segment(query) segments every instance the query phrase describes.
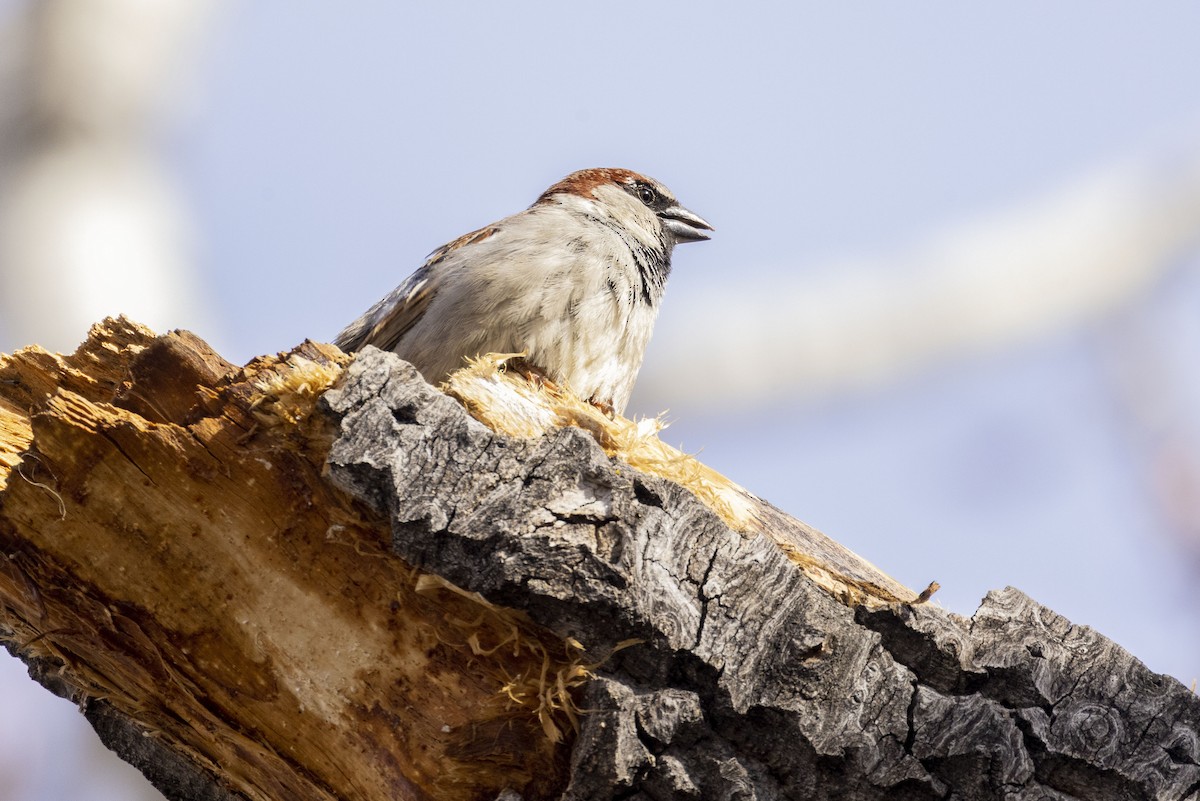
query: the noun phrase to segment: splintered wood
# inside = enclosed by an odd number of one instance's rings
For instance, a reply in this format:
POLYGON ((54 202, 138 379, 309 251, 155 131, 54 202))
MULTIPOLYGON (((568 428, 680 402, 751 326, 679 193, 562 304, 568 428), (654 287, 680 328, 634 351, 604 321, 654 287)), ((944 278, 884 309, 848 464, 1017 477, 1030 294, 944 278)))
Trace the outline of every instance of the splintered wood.
POLYGON ((558 386, 534 384, 518 372, 505 370, 506 355, 489 354, 451 375, 443 389, 459 400, 474 417, 498 432, 517 437, 538 437, 559 426, 576 426, 589 432, 607 454, 640 471, 657 475, 687 488, 731 528, 747 536, 760 535, 770 538, 813 582, 844 604, 874 608, 894 603, 923 603, 929 599, 925 594, 918 595, 848 549, 812 527, 785 514, 690 455, 662 442, 658 434, 666 425, 659 419, 632 420, 607 414, 558 386))
POLYGON ((104 321, 75 354, 63 357, 33 347, 0 359, 0 643, 26 661, 38 682, 76 701, 105 742, 179 801, 558 799, 786 797, 1021 797, 1192 798, 1199 783, 1200 709, 1183 685, 1152 673, 1121 648, 1011 589, 992 593, 969 622, 927 603, 937 584, 916 595, 835 542, 660 442, 657 423, 633 423, 505 371, 493 357, 453 376, 448 389, 463 405, 437 392, 396 356, 367 350, 351 360, 333 347, 311 343, 234 368, 184 331, 160 336, 122 319, 104 321))
POLYGON ((578 647, 476 597, 428 580, 390 553, 388 521, 342 496, 321 478, 325 455, 334 434, 332 422, 315 408, 318 395, 338 378, 348 358, 332 347, 310 343, 236 369, 187 332, 161 336, 121 319, 98 324, 79 351, 65 358, 33 347, 0 359, 0 639, 84 705, 101 698, 136 727, 247 799, 491 799, 510 787, 527 799, 557 797, 562 788, 573 711, 570 698, 546 689, 545 676, 578 680, 584 661, 578 647))
MULTIPOLYGON (((27 661, 43 682, 74 698, 93 717, 112 708, 122 742, 152 740, 184 761, 123 754, 163 787, 203 778, 248 799, 493 799, 508 787, 529 801, 562 794, 577 716, 574 695, 601 659, 575 642, 413 568, 392 553, 390 520, 333 487, 322 475, 337 424, 318 402, 351 359, 332 346, 310 343, 236 368, 186 331, 161 336, 122 318, 97 324, 77 353, 64 357, 33 347, 0 357, 0 642, 27 661)), ((845 604, 878 607, 917 596, 819 532, 794 520, 658 438, 659 424, 614 418, 553 388, 535 387, 490 357, 455 375, 447 389, 479 420, 502 434, 534 438, 554 427, 576 426, 589 432, 611 458, 683 485, 743 537, 767 536, 818 586, 845 604)))

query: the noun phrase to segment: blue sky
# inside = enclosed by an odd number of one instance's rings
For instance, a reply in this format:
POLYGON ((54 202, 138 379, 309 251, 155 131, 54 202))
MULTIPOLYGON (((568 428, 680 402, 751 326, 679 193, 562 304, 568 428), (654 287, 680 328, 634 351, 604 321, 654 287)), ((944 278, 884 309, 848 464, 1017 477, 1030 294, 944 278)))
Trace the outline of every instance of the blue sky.
MULTIPOLYGON (((654 3, 393 6, 260 2, 230 7, 211 40, 194 114, 171 134, 170 157, 197 217, 203 284, 220 325, 208 336, 236 361, 335 333, 446 240, 527 205, 549 183, 578 166, 622 165, 655 175, 718 227, 712 242, 680 248, 660 327, 720 326, 722 310, 708 306, 713 286, 767 294, 780 283, 807 280, 838 259, 895 252, 948 225, 1040 194, 1106 163, 1173 146, 1200 129, 1198 6, 1182 3, 1142 4, 766 4, 654 3)), ((689 415, 686 398, 672 404, 672 438, 742 483, 850 545, 913 586, 938 578, 946 606, 968 614, 986 589, 1012 583, 1069 616, 1105 631, 1156 667, 1189 680, 1200 672, 1200 648, 1170 636, 1183 621, 1200 619, 1190 577, 1157 519, 1106 391, 1103 349, 1097 331, 1063 330, 1039 342, 932 369, 878 392, 689 415), (1117 570, 1138 570, 1141 600, 1111 590, 1117 570)), ((1180 329, 1160 333, 1162 348, 1182 348, 1180 329)))

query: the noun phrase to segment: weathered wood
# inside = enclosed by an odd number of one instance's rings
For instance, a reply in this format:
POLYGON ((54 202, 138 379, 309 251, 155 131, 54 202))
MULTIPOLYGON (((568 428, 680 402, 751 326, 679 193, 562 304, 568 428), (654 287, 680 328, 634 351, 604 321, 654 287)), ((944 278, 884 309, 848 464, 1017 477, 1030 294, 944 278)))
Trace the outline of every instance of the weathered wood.
MULTIPOLYGON (((664 425, 653 419, 636 422, 620 417, 611 418, 597 408, 556 387, 536 385, 504 371, 504 357, 488 355, 451 375, 445 391, 465 404, 471 415, 495 431, 519 439, 538 438, 569 426, 587 431, 608 455, 633 468, 684 486, 733 530, 746 535, 766 535, 815 583, 843 602, 873 607, 897 601, 914 601, 920 597, 853 552, 807 524, 792 518, 692 457, 662 442, 657 435, 664 425)), ((937 588, 932 583, 920 603, 937 588)))
MULTIPOLYGON (((557 412, 537 436, 513 437, 483 425, 395 356, 368 349, 349 364, 332 348, 310 344, 234 370, 187 334, 158 337, 123 321, 110 321, 72 358, 27 351, 0 361, 0 634, 46 686, 80 701, 107 743, 144 770, 174 799, 278 798, 865 799, 1189 799, 1200 797, 1200 702, 1176 681, 1152 673, 1119 647, 1010 589, 990 594, 971 620, 911 600, 914 594, 823 536, 743 492, 713 500, 711 474, 701 494, 623 462, 603 419, 563 428, 557 412), (583 713, 577 737, 555 738, 570 728, 572 692, 583 713), (730 509, 751 509, 752 525, 729 524, 730 509)), ((454 389, 481 418, 480 398, 503 383, 481 375, 476 386, 454 389)))
POLYGON ((386 525, 373 513, 330 486, 322 477, 324 457, 334 433, 329 417, 313 410, 318 395, 342 373, 343 354, 311 343, 235 370, 185 332, 160 337, 124 321, 107 321, 74 357, 61 358, 33 349, 0 360, 8 469, 0 469, 0 639, 31 664, 33 676, 78 702, 107 743, 140 768, 171 798, 323 799, 490 798, 509 786, 529 797, 551 797, 562 781, 567 750, 551 738, 570 726, 551 693, 539 694, 543 673, 579 680, 579 651, 525 621, 432 581, 389 552, 386 525))
POLYGON ((869 603, 812 581, 770 535, 739 535, 681 486, 623 467, 580 428, 556 429, 533 441, 503 437, 477 424, 392 355, 370 351, 359 355, 342 384, 322 399, 343 421, 329 458, 331 480, 391 518, 394 549, 407 560, 512 608, 600 653, 634 637, 642 643, 616 653, 591 683, 566 798, 952 799, 1188 799, 1200 793, 1200 701, 1174 679, 1154 674, 1123 650, 1086 627, 1077 627, 1011 588, 990 594, 969 621, 931 605, 869 603))

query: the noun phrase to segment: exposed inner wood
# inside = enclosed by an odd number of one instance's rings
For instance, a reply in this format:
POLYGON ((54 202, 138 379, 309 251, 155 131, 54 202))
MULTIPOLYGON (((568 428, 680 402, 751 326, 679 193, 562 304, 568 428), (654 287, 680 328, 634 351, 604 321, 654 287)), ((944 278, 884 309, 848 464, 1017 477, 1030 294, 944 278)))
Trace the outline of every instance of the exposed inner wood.
POLYGON ((0 635, 20 654, 61 664, 61 678, 79 699, 102 698, 249 799, 491 798, 508 786, 530 799, 552 797, 562 783, 570 724, 554 679, 578 683, 584 660, 578 649, 513 614, 429 580, 389 552, 389 523, 330 487, 321 477, 333 423, 314 407, 319 394, 340 375, 347 358, 333 347, 306 343, 284 355, 260 358, 239 371, 186 332, 159 336, 126 320, 108 320, 74 356, 60 357, 32 347, 0 360, 0 635))

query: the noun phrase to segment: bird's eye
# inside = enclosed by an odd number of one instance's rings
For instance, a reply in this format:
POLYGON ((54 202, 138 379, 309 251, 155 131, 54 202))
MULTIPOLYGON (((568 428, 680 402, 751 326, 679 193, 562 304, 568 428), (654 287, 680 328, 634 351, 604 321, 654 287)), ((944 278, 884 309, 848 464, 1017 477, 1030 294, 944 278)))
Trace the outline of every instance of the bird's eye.
POLYGON ((637 188, 638 196, 641 201, 648 206, 652 206, 657 201, 658 197, 657 193, 653 188, 646 184, 639 184, 637 188))

